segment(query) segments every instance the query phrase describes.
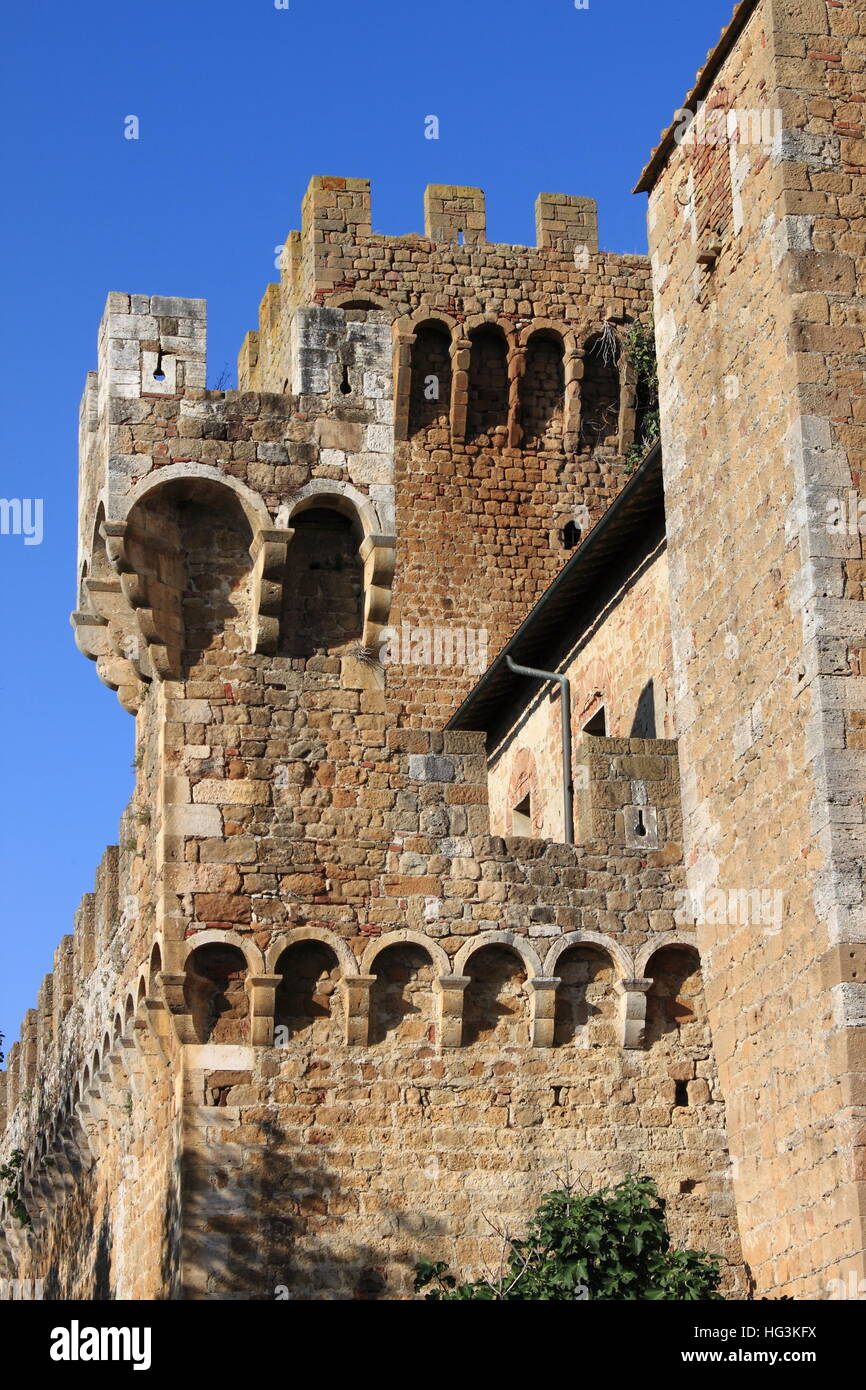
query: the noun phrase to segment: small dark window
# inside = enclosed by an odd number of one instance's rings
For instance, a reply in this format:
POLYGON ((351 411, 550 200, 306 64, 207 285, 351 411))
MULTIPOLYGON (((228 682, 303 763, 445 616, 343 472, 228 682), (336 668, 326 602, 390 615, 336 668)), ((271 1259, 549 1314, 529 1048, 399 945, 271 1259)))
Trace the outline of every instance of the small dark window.
POLYGON ((522 837, 531 837, 532 831, 531 808, 531 798, 528 794, 512 811, 512 835, 522 837))
POLYGON ((560 534, 561 542, 563 548, 570 549, 576 548, 580 542, 582 534, 581 530, 575 521, 569 520, 562 529, 560 534))
POLYGON ((583 732, 595 736, 606 737, 606 714, 603 705, 596 712, 584 727, 583 732))
POLYGON ((683 1080, 679 1080, 675 1082, 675 1096, 674 1107, 689 1107, 687 1082, 683 1080))

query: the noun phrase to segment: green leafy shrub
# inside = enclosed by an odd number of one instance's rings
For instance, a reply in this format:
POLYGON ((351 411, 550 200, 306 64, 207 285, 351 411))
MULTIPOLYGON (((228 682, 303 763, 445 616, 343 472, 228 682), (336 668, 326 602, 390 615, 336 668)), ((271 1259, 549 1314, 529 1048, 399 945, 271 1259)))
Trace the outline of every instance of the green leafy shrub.
POLYGON ((0 1183, 4 1184, 3 1196, 9 1204, 10 1211, 21 1227, 29 1227, 32 1223, 20 1191, 21 1169, 23 1165, 24 1157, 23 1153, 19 1148, 11 1153, 8 1163, 0 1164, 0 1183))
POLYGON ((625 452, 630 471, 637 467, 660 436, 660 420, 657 365, 654 326, 635 322, 629 328, 624 339, 626 357, 637 375, 637 417, 636 440, 625 452))
POLYGON ((415 1291, 426 1289, 425 1300, 551 1301, 719 1300, 720 1258, 702 1251, 671 1249, 664 1203, 652 1178, 631 1176, 615 1186, 586 1196, 567 1189, 546 1194, 532 1219, 525 1239, 507 1241, 502 1273, 491 1279, 460 1284, 445 1264, 422 1261, 415 1266, 415 1291))

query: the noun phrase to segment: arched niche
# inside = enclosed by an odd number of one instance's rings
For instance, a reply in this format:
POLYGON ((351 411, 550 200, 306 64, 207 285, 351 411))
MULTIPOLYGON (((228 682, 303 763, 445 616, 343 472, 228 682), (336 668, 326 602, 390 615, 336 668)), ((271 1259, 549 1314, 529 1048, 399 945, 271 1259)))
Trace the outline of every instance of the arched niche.
POLYGON ((616 1045, 618 1041, 619 1001, 613 987, 618 973, 611 956, 602 948, 592 943, 573 944, 559 955, 556 966, 556 974, 560 981, 556 995, 553 1037, 554 1046, 584 1049, 616 1045))
POLYGON ((504 441, 508 430, 510 385, 508 359, 508 342, 502 329, 494 323, 481 323, 469 332, 470 354, 468 402, 466 437, 469 442, 492 444, 504 441))
POLYGON ((537 330, 527 340, 524 352, 523 372, 520 385, 521 422, 523 433, 523 447, 532 451, 558 447, 563 437, 565 398, 565 372, 563 339, 554 331, 546 328, 537 330))
POLYGON ((187 959, 185 973, 184 998, 192 1019, 195 1036, 200 1043, 238 1044, 249 1042, 249 997, 245 986, 248 970, 246 957, 239 947, 230 943, 213 941, 193 949, 187 959))
POLYGON ((369 1043, 376 1044, 386 1040, 412 1043, 433 1042, 437 1014, 434 982, 437 973, 430 951, 411 940, 388 945, 377 953, 370 967, 373 979, 370 995, 369 1043))
POLYGON ((147 644, 155 671, 164 678, 189 678, 216 665, 233 663, 238 652, 249 649, 252 611, 250 543, 253 535, 247 511, 235 490, 206 476, 177 476, 147 490, 132 507, 121 535, 109 536, 109 554, 113 539, 115 567, 120 571, 124 597, 137 614, 141 634, 147 644))
POLYGON ((699 953, 694 945, 673 941, 656 950, 649 958, 643 968, 644 975, 652 981, 647 997, 645 1040, 648 1047, 663 1040, 678 1047, 701 1046, 707 1041, 707 1022, 699 953))
POLYGON ((296 941, 284 947, 276 962, 275 974, 281 978, 275 994, 275 1041, 277 1045, 297 1039, 317 1043, 342 1043, 344 1030, 340 986, 342 970, 335 950, 325 942, 310 938, 296 941))
POLYGON ((530 1010, 526 986, 529 973, 524 959, 514 947, 499 942, 480 946, 468 956, 462 971, 469 979, 463 998, 463 1046, 482 1045, 499 1049, 506 1047, 527 1047, 530 1042, 530 1010))
POLYGON ((599 332, 591 335, 586 341, 584 351, 584 366, 581 390, 580 445, 585 450, 607 447, 614 448, 618 446, 620 418, 620 345, 614 334, 599 332))
POLYGON ((364 565, 361 555, 363 532, 359 516, 322 499, 318 504, 311 502, 295 511, 290 524, 294 534, 288 550, 280 624, 280 654, 298 658, 346 652, 357 646, 363 638, 365 601, 364 584, 364 565))
POLYGON ((410 438, 420 435, 428 437, 431 430, 438 438, 428 440, 432 444, 447 441, 450 421, 452 386, 452 333, 442 320, 431 319, 416 326, 411 351, 411 384, 408 433, 410 438))

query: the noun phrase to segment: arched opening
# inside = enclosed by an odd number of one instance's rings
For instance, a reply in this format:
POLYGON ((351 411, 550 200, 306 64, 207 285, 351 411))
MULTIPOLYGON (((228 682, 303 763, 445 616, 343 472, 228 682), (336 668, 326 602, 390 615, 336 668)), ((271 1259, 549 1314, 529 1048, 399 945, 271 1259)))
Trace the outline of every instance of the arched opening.
POLYGON ((371 989, 369 1041, 377 1044, 389 1037, 393 1040, 416 1043, 433 1040, 435 1025, 435 1002, 433 988, 435 970, 428 952, 418 945, 408 943, 389 946, 377 956, 372 968, 376 980, 371 989))
POLYGON ((363 633, 363 612, 364 600, 363 567, 359 552, 362 534, 359 522, 326 505, 298 512, 289 522, 295 533, 289 547, 283 594, 280 646, 281 654, 301 658, 338 652, 359 641, 363 633))
POLYGON ((555 445, 562 438, 564 411, 564 353, 562 341, 550 330, 540 330, 531 336, 526 349, 524 374, 521 383, 521 412, 524 448, 541 449, 555 445))
POLYGON ((312 1042, 340 1041, 341 1027, 339 1004, 339 985, 342 974, 335 951, 324 943, 311 940, 291 944, 279 957, 275 973, 281 977, 275 1000, 275 1029, 285 1029, 290 1039, 303 1034, 312 1042))
POLYGON ((618 341, 611 334, 599 333, 589 338, 585 344, 584 373, 582 381, 580 441, 582 447, 590 449, 617 445, 619 430, 620 388, 619 364, 620 350, 618 341))
POLYGON ((556 974, 561 980, 556 997, 554 1032, 554 1046, 572 1046, 584 1049, 614 1045, 617 1041, 617 1001, 613 988, 615 974, 612 961, 604 951, 590 945, 577 945, 568 949, 560 956, 556 966, 556 974))
POLYGON ((242 950, 232 944, 211 943, 194 950, 187 961, 184 997, 192 1018, 195 1033, 199 1043, 239 1044, 248 1041, 249 997, 244 986, 248 969, 242 950))
POLYGON ((451 342, 450 334, 444 325, 432 321, 418 326, 412 350, 409 422, 409 437, 432 430, 447 430, 449 426, 452 375, 450 350, 451 342))
POLYGON ((530 1041, 527 1001, 524 989, 527 977, 526 966, 519 954, 506 946, 491 945, 474 952, 467 961, 466 969, 470 982, 465 991, 463 1041, 468 1046, 481 1042, 498 1048, 509 1045, 526 1046, 530 1041))
POLYGON ((162 955, 159 943, 155 942, 152 948, 149 961, 148 980, 148 987, 151 993, 153 993, 158 975, 162 972, 162 955))
POLYGON ((250 616, 251 527, 233 490, 206 479, 176 479, 147 495, 130 513, 127 544, 134 571, 146 581, 146 596, 156 634, 156 644, 175 654, 169 664, 183 679, 211 673, 212 667, 232 663, 247 644, 250 616))
POLYGON ((486 440, 492 444, 494 432, 507 429, 509 393, 507 343, 502 331, 494 325, 484 325, 472 331, 469 338, 471 343, 467 427, 467 439, 474 441, 486 440))
POLYGON ((672 945, 661 949, 654 954, 647 967, 647 975, 653 982, 647 996, 647 1011, 645 1037, 647 1047, 667 1036, 683 1045, 703 1044, 706 1024, 700 962, 697 950, 688 946, 672 945))

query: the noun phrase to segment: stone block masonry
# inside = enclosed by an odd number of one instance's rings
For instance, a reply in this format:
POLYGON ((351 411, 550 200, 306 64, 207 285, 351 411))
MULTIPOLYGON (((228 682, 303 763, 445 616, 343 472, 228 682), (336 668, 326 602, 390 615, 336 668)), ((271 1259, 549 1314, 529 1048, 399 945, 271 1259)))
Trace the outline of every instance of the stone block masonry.
POLYGON ((690 897, 761 890, 784 900, 781 923, 707 919, 698 929, 706 969, 709 1012, 737 1167, 735 1185, 744 1254, 761 1289, 802 1298, 824 1297, 832 1279, 860 1280, 866 1272, 866 1175, 863 1164, 866 1057, 866 921, 863 886, 864 782, 860 743, 864 615, 859 528, 831 529, 832 505, 863 486, 866 440, 864 404, 864 195, 866 171, 862 102, 866 22, 865 0, 760 0, 738 6, 733 23, 686 105, 721 112, 732 137, 710 143, 667 139, 645 173, 653 263, 669 552, 676 725, 682 774, 685 852, 690 897), (781 113, 781 131, 770 141, 749 139, 736 112, 781 113))
POLYGON ((692 929, 674 922, 683 877, 678 840, 631 846, 617 818, 577 847, 491 836, 484 737, 438 730, 474 677, 469 671, 379 661, 384 627, 487 629, 493 651, 562 562, 548 544, 572 506, 598 513, 623 480, 631 383, 614 359, 599 372, 593 343, 648 311, 646 262, 597 254, 588 200, 541 200, 539 248, 495 248, 484 242, 480 194, 430 190, 428 238, 378 239, 367 228, 365 183, 316 179, 304 207, 302 236, 288 240, 282 287, 266 297, 259 337, 246 343, 239 392, 204 390, 205 310, 201 302, 111 294, 82 407, 77 642, 137 721, 136 790, 120 831, 10 1055, 4 1090, 4 1149, 25 1153, 21 1193, 34 1224, 23 1231, 5 1209, 3 1259, 11 1277, 43 1277, 47 1297, 150 1298, 270 1297, 278 1286, 301 1298, 405 1297, 416 1257, 444 1257, 472 1269, 494 1254, 484 1213, 518 1223, 567 1164, 598 1184, 638 1170, 653 1172, 669 1199, 676 1238, 726 1254, 733 1289, 741 1278, 727 1147, 692 929), (594 445, 580 413, 587 374, 593 382, 594 445), (572 242, 587 238, 590 270, 578 270, 572 242))

